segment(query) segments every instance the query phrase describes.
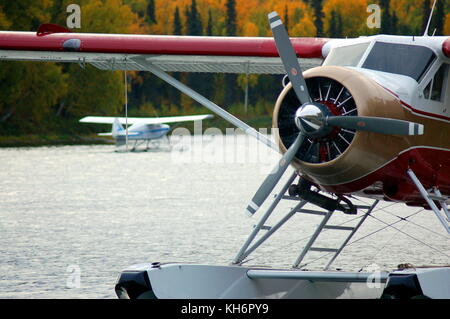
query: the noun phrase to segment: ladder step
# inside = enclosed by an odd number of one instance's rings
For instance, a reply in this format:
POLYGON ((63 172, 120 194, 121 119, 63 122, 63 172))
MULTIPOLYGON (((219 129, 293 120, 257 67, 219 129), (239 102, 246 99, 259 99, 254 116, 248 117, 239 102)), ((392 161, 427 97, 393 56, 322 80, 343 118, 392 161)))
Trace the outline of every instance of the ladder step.
POLYGON ((373 206, 361 205, 356 205, 354 206, 358 209, 369 209, 373 206))
POLYGON ((345 230, 352 231, 356 228, 352 227, 344 226, 330 225, 326 225, 322 228, 326 229, 341 230, 345 230))
POLYGON ((328 248, 312 247, 308 250, 310 251, 325 252, 338 252, 338 249, 328 248))
POLYGON ((324 216, 328 214, 325 212, 318 211, 305 209, 300 209, 296 211, 299 213, 303 213, 308 214, 319 215, 324 216))
POLYGON ((303 200, 299 197, 293 196, 289 196, 285 195, 281 197, 283 198, 281 199, 291 200, 300 201, 303 200))

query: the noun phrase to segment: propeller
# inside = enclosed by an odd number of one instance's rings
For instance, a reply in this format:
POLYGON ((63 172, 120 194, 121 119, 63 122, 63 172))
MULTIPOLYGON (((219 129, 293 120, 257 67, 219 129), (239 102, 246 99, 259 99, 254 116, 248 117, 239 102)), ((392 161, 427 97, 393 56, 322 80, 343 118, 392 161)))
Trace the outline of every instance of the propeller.
POLYGON ((293 48, 286 30, 280 18, 276 12, 271 12, 268 16, 270 24, 277 48, 288 77, 292 84, 295 92, 300 102, 304 104, 312 101, 304 78, 302 72, 302 70, 298 62, 297 56, 293 48))
POLYGON ((288 167, 294 159, 303 142, 306 137, 324 137, 331 133, 335 127, 359 131, 365 131, 384 134, 401 135, 422 135, 424 131, 423 125, 416 123, 400 120, 386 118, 355 116, 334 116, 325 105, 312 101, 302 70, 298 62, 297 56, 291 43, 287 32, 279 16, 276 12, 272 12, 268 16, 272 31, 278 51, 297 98, 302 104, 298 109, 295 115, 295 124, 300 131, 294 142, 289 148, 272 171, 266 178, 252 199, 246 210, 247 214, 253 215, 269 196, 272 191, 288 167))
POLYGON ((276 167, 273 170, 267 177, 254 196, 252 200, 248 206, 246 210, 247 215, 251 216, 255 213, 270 194, 277 183, 284 173, 287 168, 290 164, 295 156, 303 141, 304 137, 303 133, 300 133, 292 145, 283 156, 276 167))
POLYGON ((422 124, 401 120, 385 118, 353 116, 334 116, 326 118, 326 124, 348 129, 386 134, 393 135, 422 135, 424 131, 424 127, 422 124))

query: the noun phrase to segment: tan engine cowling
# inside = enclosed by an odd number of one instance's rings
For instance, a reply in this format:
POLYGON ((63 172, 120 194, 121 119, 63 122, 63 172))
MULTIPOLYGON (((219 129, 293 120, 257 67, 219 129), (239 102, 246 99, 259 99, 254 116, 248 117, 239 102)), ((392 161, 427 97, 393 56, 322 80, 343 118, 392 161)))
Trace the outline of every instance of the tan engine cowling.
MULTIPOLYGON (((335 127, 328 136, 318 139, 307 138, 303 143, 294 160, 293 164, 305 178, 322 186, 347 184, 357 180, 367 175, 381 167, 393 159, 403 150, 412 145, 417 137, 388 135, 361 131, 355 132, 335 127)), ((403 108, 399 100, 387 90, 360 72, 348 68, 332 66, 325 66, 307 70, 304 74, 312 99, 317 102, 326 105, 333 115, 346 116, 366 116, 410 120, 412 114, 403 108)), ((301 106, 293 90, 290 82, 280 94, 275 106, 273 120, 273 134, 283 154, 289 148, 299 131, 294 122, 294 116, 297 109, 301 106)))

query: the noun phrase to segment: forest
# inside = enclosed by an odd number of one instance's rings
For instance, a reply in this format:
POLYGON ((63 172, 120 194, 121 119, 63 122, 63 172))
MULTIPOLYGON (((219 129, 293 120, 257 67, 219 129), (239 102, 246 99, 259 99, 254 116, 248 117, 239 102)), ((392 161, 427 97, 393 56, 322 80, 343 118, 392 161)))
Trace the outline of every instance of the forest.
MULTIPOLYGON (((73 32, 169 35, 218 36, 272 36, 267 21, 267 13, 275 10, 282 16, 291 37, 352 37, 377 34, 422 35, 434 0, 216 0, 15 0, 0 0, 0 31, 36 31, 41 23, 55 23, 65 26, 68 13, 66 9, 69 4, 78 4, 81 8, 81 27, 73 32), (380 5, 382 12, 381 27, 371 29, 367 26, 368 6, 374 3, 380 5)), ((85 70, 74 64, 15 62, 0 62, 0 146, 7 146, 46 141, 81 142, 85 137, 106 129, 77 123, 80 118, 87 115, 123 115, 125 102, 123 72, 100 71, 88 65, 85 70)), ((281 89, 281 76, 253 75, 249 76, 249 109, 244 113, 244 91, 246 80, 245 76, 214 74, 196 74, 174 73, 174 76, 215 102, 256 127, 269 127, 274 104, 281 89)), ((130 72, 127 78, 128 84, 129 116, 167 116, 210 113, 209 111, 147 72, 130 72)), ((438 0, 431 24, 436 35, 450 35, 450 0, 438 0)), ((221 128, 227 125, 218 119, 208 123, 221 128)))

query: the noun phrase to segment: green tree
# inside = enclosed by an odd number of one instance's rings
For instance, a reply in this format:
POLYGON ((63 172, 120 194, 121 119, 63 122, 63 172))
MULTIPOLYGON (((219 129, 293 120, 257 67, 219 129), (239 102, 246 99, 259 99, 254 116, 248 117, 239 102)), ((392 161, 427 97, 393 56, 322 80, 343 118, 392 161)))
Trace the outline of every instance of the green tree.
POLYGON ((314 10, 314 14, 315 18, 314 19, 314 23, 316 27, 317 32, 316 36, 319 37, 323 37, 323 17, 324 17, 322 0, 315 0, 312 2, 312 6, 314 10))
POLYGON ((197 9, 196 0, 192 0, 191 5, 188 11, 187 12, 187 35, 198 36, 203 34, 202 27, 202 23, 201 19, 200 14, 197 9))
POLYGON ((342 18, 340 14, 336 11, 334 9, 331 13, 331 17, 329 27, 328 33, 331 38, 342 38, 343 36, 343 27, 342 18))
POLYGON ((397 35, 398 33, 399 35, 398 28, 398 18, 396 13, 395 10, 392 14, 391 19, 391 34, 397 35))
POLYGON ((236 5, 236 1, 234 0, 227 0, 226 5, 226 35, 229 36, 236 36, 237 34, 237 23, 236 18, 237 20, 236 5))
MULTIPOLYGON (((43 126, 53 115, 53 108, 67 91, 67 77, 63 74, 62 67, 52 63, 47 64, 23 62, 1 62, 0 73, 0 121, 4 130, 16 126, 16 132, 21 132, 41 130, 43 126)), ((44 0, 39 2, 24 0, 5 3, 0 4, 0 25, 1 29, 24 30, 29 31, 35 29, 44 21, 50 21, 51 15, 52 1, 44 0)))
MULTIPOLYGON (((149 7, 147 0, 124 0, 124 4, 125 4, 130 7, 133 12, 139 16, 139 18, 145 21, 145 17, 147 16, 147 11, 149 10, 148 5, 149 7)), ((156 10, 151 10, 151 7, 150 10, 154 15, 155 11, 156 10)), ((148 21, 144 22, 148 24, 148 21)), ((74 0, 69 0, 72 1, 74 0)))
POLYGON ((182 35, 182 25, 179 10, 178 6, 177 5, 174 16, 173 33, 175 35, 182 35))
POLYGON ((31 0, 22 0, 18 1, 9 1, 1 6, 4 14, 10 22, 10 28, 17 31, 28 31, 35 30, 44 22, 49 22, 51 18, 51 9, 53 5, 53 0, 43 0, 39 1, 31 0))
MULTIPOLYGON (((67 13, 66 10, 68 5, 73 3, 77 3, 77 1, 69 0, 53 0, 52 6, 50 7, 49 12, 51 14, 51 18, 47 21, 42 21, 57 24, 62 26, 66 26, 67 13)), ((82 5, 82 2, 78 3, 78 4, 82 5)))
POLYGON ((87 65, 84 70, 74 64, 70 70, 69 86, 70 90, 65 102, 66 106, 65 115, 77 118, 90 114, 112 116, 117 115, 123 110, 124 100, 124 80, 122 72, 101 71, 87 65))
POLYGON ((445 12, 445 2, 444 0, 441 0, 437 1, 436 6, 431 25, 430 32, 432 32, 436 29, 436 35, 440 36, 444 35, 444 29, 446 13, 445 12))
POLYGON ((431 10, 430 5, 430 0, 425 0, 423 1, 422 12, 422 30, 420 31, 424 32, 426 29, 428 22, 431 10))
POLYGON ((58 102, 67 92, 67 76, 63 74, 60 66, 53 64, 10 62, 1 62, 2 66, 0 69, 0 90, 2 98, 0 101, 0 122, 5 123, 10 126, 15 126, 21 131, 35 131, 42 128, 49 118, 54 118, 53 108, 58 102))
POLYGON ((381 33, 386 34, 393 34, 392 25, 392 17, 390 13, 390 0, 380 0, 380 5, 382 9, 381 24, 381 33))
POLYGON ((209 8, 208 13, 208 21, 206 31, 206 35, 208 36, 212 36, 213 34, 213 22, 211 10, 209 8))
POLYGON ((150 24, 154 23, 158 23, 157 22, 155 14, 155 1, 153 0, 146 0, 148 1, 147 10, 147 20, 150 24))
POLYGON ((284 17, 283 22, 286 28, 286 30, 290 31, 289 30, 289 14, 288 7, 289 6, 285 5, 285 13, 284 17))

